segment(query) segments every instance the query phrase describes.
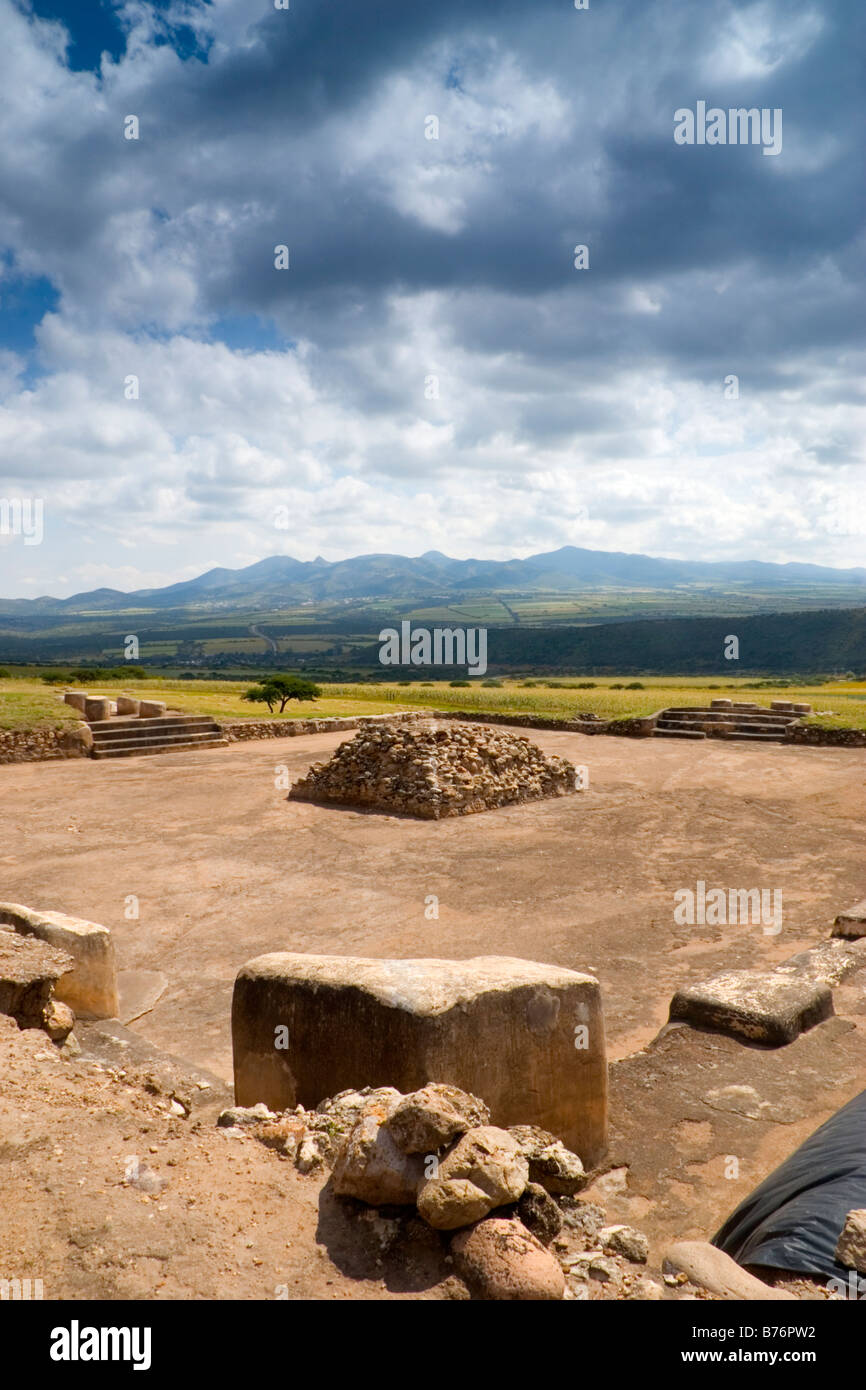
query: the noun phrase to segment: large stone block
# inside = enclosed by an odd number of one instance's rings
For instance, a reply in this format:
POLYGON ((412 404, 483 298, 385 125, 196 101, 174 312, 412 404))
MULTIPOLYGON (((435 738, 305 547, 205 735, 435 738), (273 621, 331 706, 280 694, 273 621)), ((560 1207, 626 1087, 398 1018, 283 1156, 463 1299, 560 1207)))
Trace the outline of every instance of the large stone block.
POLYGON ((388 960, 276 953, 249 960, 237 976, 233 994, 232 1021, 236 1101, 242 1106, 263 1102, 276 1111, 302 1104, 307 1109, 347 1088, 392 1086, 406 1094, 433 1082, 449 1083, 486 1101, 493 1125, 535 1124, 559 1136, 590 1166, 604 1153, 606 1144, 607 1074, 603 1019, 598 981, 589 975, 515 958, 483 957, 459 961, 434 959, 388 960))
POLYGON ((836 917, 832 933, 833 937, 843 937, 851 939, 858 939, 866 936, 866 898, 836 917))
POLYGON ((0 904, 0 924, 12 926, 19 934, 35 937, 66 952, 74 961, 74 969, 60 979, 55 989, 55 997, 72 1008, 77 1015, 95 1018, 112 1018, 118 1015, 117 979, 114 946, 109 929, 102 925, 57 912, 32 910, 20 904, 4 902, 0 904))
POLYGON ((64 702, 84 713, 87 699, 88 697, 86 691, 66 691, 64 695, 64 702))
POLYGON ((140 700, 126 696, 119 696, 116 703, 118 715, 124 716, 138 716, 140 711, 140 700))
POLYGON ((86 719, 91 722, 106 720, 111 717, 111 701, 107 698, 96 696, 86 696, 84 711, 86 719))
POLYGON ((138 713, 141 718, 151 718, 165 716, 167 707, 164 702, 140 700, 138 713))

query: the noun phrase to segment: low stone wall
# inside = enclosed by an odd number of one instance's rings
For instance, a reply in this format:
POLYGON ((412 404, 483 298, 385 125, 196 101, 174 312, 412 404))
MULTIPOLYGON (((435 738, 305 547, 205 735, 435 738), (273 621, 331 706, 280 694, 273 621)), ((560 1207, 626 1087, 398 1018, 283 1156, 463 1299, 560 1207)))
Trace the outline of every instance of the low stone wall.
POLYGON ((866 730, 838 728, 826 728, 797 724, 788 728, 787 741, 793 743, 817 746, 833 746, 862 747, 866 746, 866 730))
POLYGON ((59 729, 39 728, 0 731, 0 764, 28 762, 90 756, 93 740, 89 727, 83 723, 76 723, 59 729))
POLYGON ((572 719, 550 718, 534 715, 457 710, 434 710, 428 713, 438 719, 454 719, 463 721, 496 725, 504 725, 553 731, 563 731, 593 734, 609 732, 612 721, 588 717, 572 719))
POLYGON ((382 715, 366 715, 354 717, 299 718, 256 720, 224 720, 219 722, 219 727, 226 738, 230 741, 298 736, 313 734, 356 730, 371 722, 402 722, 420 717, 431 717, 432 711, 420 708, 413 711, 382 715))

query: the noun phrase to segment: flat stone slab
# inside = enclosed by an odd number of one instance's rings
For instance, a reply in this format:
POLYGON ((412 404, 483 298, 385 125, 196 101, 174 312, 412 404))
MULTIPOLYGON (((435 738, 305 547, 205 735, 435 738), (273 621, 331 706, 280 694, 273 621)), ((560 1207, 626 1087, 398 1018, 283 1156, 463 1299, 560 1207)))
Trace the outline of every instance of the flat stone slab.
POLYGON ((828 984, 804 972, 766 971, 743 970, 724 973, 678 990, 671 1001, 669 1018, 671 1022, 682 1021, 696 1027, 721 1031, 752 1042, 775 1046, 791 1043, 799 1034, 834 1014, 832 993, 828 984))
POLYGON ((275 953, 251 959, 238 973, 233 994, 232 1023, 236 1102, 244 1107, 262 1101, 271 1109, 313 1108, 323 1099, 350 1088, 391 1086, 407 1094, 431 1082, 446 1082, 485 1100, 494 1125, 534 1124, 557 1135, 590 1166, 602 1156, 606 1148, 607 1068, 599 983, 594 977, 551 965, 504 957, 481 957, 460 961, 436 959, 395 960, 275 953))
POLYGON ((837 915, 832 932, 832 937, 845 937, 851 939, 866 937, 866 899, 863 899, 848 910, 837 915))
POLYGON ((0 923, 13 927, 18 934, 35 937, 68 953, 75 967, 60 980, 54 996, 82 1017, 108 1018, 117 1016, 118 1004, 115 953, 110 931, 103 925, 58 912, 34 910, 20 904, 0 901, 0 923))

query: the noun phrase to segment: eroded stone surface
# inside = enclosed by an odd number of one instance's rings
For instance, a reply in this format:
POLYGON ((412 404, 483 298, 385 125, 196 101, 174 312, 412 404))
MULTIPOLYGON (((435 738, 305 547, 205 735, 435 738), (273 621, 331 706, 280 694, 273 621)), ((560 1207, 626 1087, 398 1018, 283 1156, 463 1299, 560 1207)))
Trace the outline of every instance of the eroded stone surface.
POLYGON ((866 899, 863 899, 847 910, 836 916, 832 936, 837 937, 845 937, 851 939, 866 937, 866 899))
POLYGON ((384 1089, 370 1096, 336 1159, 332 1176, 333 1191, 339 1195, 355 1197, 372 1205, 401 1205, 414 1204, 424 1178, 424 1165, 421 1156, 402 1154, 384 1124, 399 1101, 399 1096, 384 1089))

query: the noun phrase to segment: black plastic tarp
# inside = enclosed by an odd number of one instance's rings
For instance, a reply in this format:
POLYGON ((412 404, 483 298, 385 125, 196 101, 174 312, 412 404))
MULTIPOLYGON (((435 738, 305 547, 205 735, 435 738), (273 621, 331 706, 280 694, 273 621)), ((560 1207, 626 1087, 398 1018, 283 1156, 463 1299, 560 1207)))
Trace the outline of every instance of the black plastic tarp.
POLYGON ((866 1209, 866 1090, 830 1118, 738 1206, 711 1241, 742 1265, 759 1265, 847 1280, 849 1271, 835 1260, 835 1247, 850 1209, 866 1209))

